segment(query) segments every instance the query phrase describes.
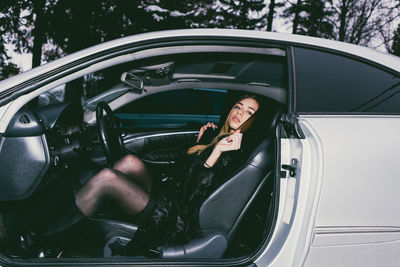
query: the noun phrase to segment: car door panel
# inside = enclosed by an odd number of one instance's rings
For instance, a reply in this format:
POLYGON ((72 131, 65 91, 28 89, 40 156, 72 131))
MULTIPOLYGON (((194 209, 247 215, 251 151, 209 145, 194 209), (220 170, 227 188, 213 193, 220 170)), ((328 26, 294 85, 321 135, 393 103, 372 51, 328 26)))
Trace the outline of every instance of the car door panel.
MULTIPOLYGON (((396 169, 400 147, 400 142, 398 135, 400 128, 399 118, 395 116, 381 115, 352 115, 308 115, 303 117, 318 134, 322 141, 323 161, 322 165, 323 169, 322 186, 315 221, 314 237, 305 266, 319 266, 320 260, 328 255, 338 255, 329 261, 334 265, 338 265, 342 262, 351 262, 356 265, 374 266, 388 257, 377 257, 377 251, 390 251, 399 246, 400 222, 400 215, 397 203, 400 182, 396 169)), ((392 262, 399 262, 400 258, 398 252, 390 256, 392 262)))
POLYGON ((391 166, 397 166, 400 147, 400 141, 398 134, 400 127, 399 118, 387 116, 342 116, 338 115, 326 120, 326 116, 317 116, 308 119, 317 130, 323 141, 325 163, 324 164, 324 184, 317 219, 317 227, 341 227, 378 226, 400 226, 400 215, 398 207, 393 204, 397 198, 400 181, 397 170, 391 166))
POLYGON ((170 130, 172 131, 154 132, 151 131, 127 135, 124 138, 125 149, 130 153, 137 154, 142 160, 157 164, 168 164, 174 162, 184 148, 189 146, 194 143, 197 137, 198 130, 170 130))
POLYGON ((212 122, 217 123, 219 116, 194 115, 180 114, 116 114, 116 117, 120 120, 123 131, 127 133, 142 131, 148 129, 176 129, 188 127, 192 127, 199 128, 207 122, 208 116, 212 122))

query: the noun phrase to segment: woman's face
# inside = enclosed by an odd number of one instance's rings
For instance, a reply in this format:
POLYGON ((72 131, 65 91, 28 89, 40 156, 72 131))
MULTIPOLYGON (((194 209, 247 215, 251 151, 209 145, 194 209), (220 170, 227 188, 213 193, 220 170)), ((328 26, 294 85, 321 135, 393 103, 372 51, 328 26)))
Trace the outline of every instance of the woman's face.
POLYGON ((256 100, 255 100, 251 98, 245 98, 236 103, 233 107, 229 115, 228 119, 228 123, 230 127, 232 130, 236 130, 240 128, 243 124, 245 122, 257 111, 259 106, 256 100))

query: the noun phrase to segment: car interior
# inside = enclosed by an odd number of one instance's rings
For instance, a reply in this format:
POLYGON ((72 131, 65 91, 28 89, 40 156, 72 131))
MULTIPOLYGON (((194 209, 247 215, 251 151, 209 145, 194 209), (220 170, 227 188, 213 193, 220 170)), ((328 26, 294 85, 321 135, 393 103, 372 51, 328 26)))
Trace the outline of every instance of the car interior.
POLYGON ((259 143, 244 164, 238 168, 229 180, 212 193, 202 205, 198 215, 199 221, 198 237, 185 244, 175 245, 166 244, 137 257, 139 260, 154 259, 225 259, 246 257, 257 252, 265 243, 272 229, 277 207, 277 168, 279 161, 279 141, 277 128, 280 116, 286 111, 288 90, 286 52, 278 48, 270 48, 255 52, 199 51, 191 53, 173 53, 157 55, 108 67, 85 75, 34 98, 15 114, 0 142, 0 252, 10 258, 107 258, 124 257, 124 248, 133 237, 138 228, 113 202, 105 203, 97 215, 53 236, 37 244, 32 236, 32 229, 49 221, 64 207, 60 200, 79 188, 101 169, 110 166, 123 155, 132 154, 137 155, 162 183, 169 183, 180 154, 194 144, 200 127, 208 122, 218 124, 223 122, 238 96, 245 94, 258 95, 264 108, 259 129, 259 143), (83 102, 69 98, 71 89, 82 92, 83 102))

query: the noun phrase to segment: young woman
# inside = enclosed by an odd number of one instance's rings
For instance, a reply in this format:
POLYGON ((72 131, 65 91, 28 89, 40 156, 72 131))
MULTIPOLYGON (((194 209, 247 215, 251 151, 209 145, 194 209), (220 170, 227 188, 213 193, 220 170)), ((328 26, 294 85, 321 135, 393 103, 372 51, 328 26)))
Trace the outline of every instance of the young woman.
POLYGON ((139 228, 129 246, 129 252, 137 254, 146 249, 156 247, 165 243, 173 244, 186 242, 194 236, 198 221, 197 217, 200 206, 215 189, 226 181, 230 174, 246 161, 252 147, 251 142, 254 138, 247 134, 253 123, 259 108, 259 101, 253 96, 243 96, 234 104, 218 134, 216 130, 216 125, 209 123, 201 128, 199 134, 196 145, 188 149, 179 161, 172 182, 162 188, 153 185, 153 177, 144 164, 138 157, 131 155, 125 157, 115 164, 114 169, 104 169, 91 178, 83 187, 76 192, 73 205, 65 215, 64 222, 55 224, 47 228, 46 233, 57 232, 80 220, 84 216, 89 217, 94 216, 105 200, 110 200, 116 203, 127 215, 132 217, 132 221, 138 224, 139 228))

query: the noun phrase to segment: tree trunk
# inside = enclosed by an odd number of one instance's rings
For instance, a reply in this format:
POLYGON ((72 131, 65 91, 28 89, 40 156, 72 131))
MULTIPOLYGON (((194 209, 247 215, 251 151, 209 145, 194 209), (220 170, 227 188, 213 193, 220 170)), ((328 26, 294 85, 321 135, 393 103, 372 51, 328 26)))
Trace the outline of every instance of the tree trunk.
POLYGON ((340 22, 339 29, 339 41, 345 41, 346 31, 347 26, 346 19, 349 10, 348 9, 348 5, 347 0, 342 0, 342 4, 340 7, 340 11, 339 18, 340 22))
POLYGON ((389 52, 395 55, 400 56, 400 23, 394 33, 392 46, 389 52))
POLYGON ((72 16, 71 25, 71 36, 68 45, 68 53, 75 52, 81 50, 90 46, 91 42, 90 37, 91 39, 90 28, 90 16, 91 12, 90 5, 90 1, 86 0, 81 1, 77 0, 70 0, 69 4, 70 4, 72 16))
POLYGON ((34 0, 36 1, 32 1, 33 9, 32 13, 33 12, 36 16, 35 22, 34 25, 34 30, 32 31, 33 39, 34 37, 32 52, 33 56, 32 61, 32 68, 36 67, 41 65, 42 49, 42 47, 46 40, 45 39, 45 32, 44 27, 45 29, 44 20, 45 22, 44 15, 44 9, 46 1, 47 0, 34 0))
POLYGON ((272 26, 274 17, 275 7, 276 5, 275 0, 271 0, 269 7, 268 17, 267 22, 267 31, 272 31, 272 26))
MULTIPOLYGON (((72 17, 71 26, 71 36, 68 45, 68 52, 69 54, 83 49, 90 46, 90 36, 90 8, 89 1, 86 0, 82 1, 77 0, 73 0, 69 2, 71 9, 72 17)), ((66 87, 65 98, 71 101, 80 103, 82 101, 83 91, 83 78, 78 79, 68 83, 66 87)))
POLYGON ((298 0, 296 5, 295 8, 295 16, 293 22, 293 26, 292 33, 295 34, 297 33, 297 29, 299 22, 299 15, 301 8, 301 4, 302 6, 301 0, 298 0))

